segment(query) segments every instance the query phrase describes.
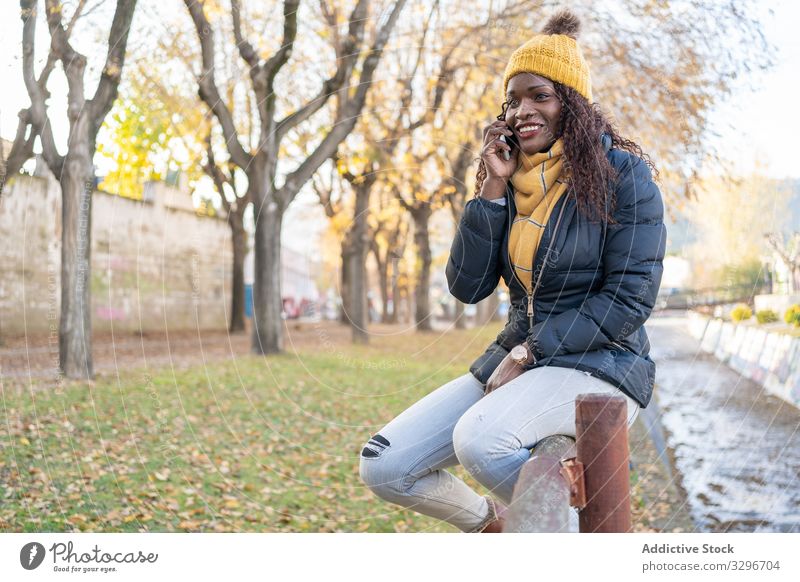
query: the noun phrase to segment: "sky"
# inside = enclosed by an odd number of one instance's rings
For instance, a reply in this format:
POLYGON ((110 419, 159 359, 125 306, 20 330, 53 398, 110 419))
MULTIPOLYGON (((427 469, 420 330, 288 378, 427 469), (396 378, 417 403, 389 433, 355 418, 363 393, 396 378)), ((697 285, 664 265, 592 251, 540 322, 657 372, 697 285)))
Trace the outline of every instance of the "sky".
POLYGON ((776 14, 763 20, 766 37, 777 46, 776 66, 766 74, 756 76, 752 79, 756 86, 756 91, 741 90, 717 107, 711 117, 715 126, 723 135, 717 142, 727 158, 733 161, 747 173, 755 167, 756 160, 760 160, 767 175, 777 178, 800 178, 797 139, 800 134, 800 116, 795 111, 798 100, 797 74, 800 69, 800 36, 797 32, 797 27, 800 22, 800 2, 763 2, 763 11, 773 8, 776 14))
MULTIPOLYGON (((800 135, 800 116, 793 113, 797 98, 795 77, 800 68, 800 37, 795 28, 800 21, 800 3, 774 1, 762 2, 766 35, 777 47, 775 68, 766 73, 759 73, 747 80, 756 86, 754 92, 743 86, 736 90, 730 98, 718 104, 710 115, 713 128, 722 135, 714 141, 724 156, 733 161, 743 175, 757 168, 774 178, 800 178, 800 165, 797 160, 796 136, 800 135), (772 16, 767 15, 770 8, 775 12, 772 16)), ((0 37, 3 49, 0 53, 0 69, 3 81, 3 89, 0 93, 0 135, 7 139, 13 138, 16 127, 16 113, 29 104, 21 73, 21 24, 17 1, 3 0, 0 4, 0 37)), ((65 102, 66 84, 61 71, 55 71, 51 78, 51 118, 58 143, 64 144, 67 131, 66 117, 60 104, 65 102)), ((298 217, 317 214, 313 199, 304 201, 302 196, 297 202, 298 217)), ((45 27, 40 25, 38 31, 41 42, 37 47, 41 58, 45 44, 49 40, 45 27)), ((138 15, 140 26, 153 14, 138 15)), ((142 11, 152 10, 145 1, 139 5, 142 11)), ((183 8, 178 0, 165 0, 175 3, 175 10, 183 8)))

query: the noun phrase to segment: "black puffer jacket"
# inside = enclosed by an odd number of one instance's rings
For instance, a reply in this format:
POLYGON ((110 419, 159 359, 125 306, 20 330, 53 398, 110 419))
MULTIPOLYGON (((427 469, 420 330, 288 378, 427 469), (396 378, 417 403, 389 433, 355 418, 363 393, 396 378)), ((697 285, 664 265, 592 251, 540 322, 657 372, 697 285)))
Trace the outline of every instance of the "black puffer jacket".
POLYGON ((656 365, 649 356, 650 344, 643 325, 652 311, 661 280, 666 242, 662 197, 647 165, 639 158, 624 151, 611 149, 609 135, 602 138, 609 160, 620 175, 615 185, 617 202, 613 215, 618 224, 591 222, 577 212, 575 194, 571 191, 560 199, 551 213, 536 253, 534 273, 542 271, 547 245, 553 244, 539 287, 533 296, 534 316, 532 329, 526 314, 527 294, 512 272, 507 252, 509 224, 516 213, 510 182, 506 194, 506 207, 477 197, 467 203, 451 248, 446 274, 451 294, 464 303, 476 303, 493 293, 501 276, 509 287, 511 302, 507 324, 497 338, 473 364, 469 371, 484 384, 496 367, 514 346, 526 340, 538 359, 532 367, 553 366, 575 368, 614 384, 646 408, 652 395, 656 365), (553 233, 559 212, 566 205, 554 242, 553 233))

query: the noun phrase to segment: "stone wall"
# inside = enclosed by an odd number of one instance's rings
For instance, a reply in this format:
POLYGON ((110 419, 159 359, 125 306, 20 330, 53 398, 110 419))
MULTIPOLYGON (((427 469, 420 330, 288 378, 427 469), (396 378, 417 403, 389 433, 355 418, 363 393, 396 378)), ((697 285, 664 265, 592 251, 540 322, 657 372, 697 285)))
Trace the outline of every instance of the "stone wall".
MULTIPOLYGON (((226 222, 221 218, 199 216, 194 212, 189 194, 161 183, 148 183, 143 201, 130 200, 95 190, 93 197, 91 262, 92 320, 93 330, 160 331, 168 329, 225 328, 229 308, 231 256, 230 232, 226 222)), ((49 331, 52 322, 57 327, 60 298, 60 268, 61 210, 59 185, 51 175, 38 176, 19 176, 4 190, 0 204, 0 330, 6 335, 49 331)))
POLYGON ((768 325, 735 324, 731 322, 691 312, 689 326, 691 334, 700 341, 702 350, 712 354, 742 375, 756 381, 771 393, 796 406, 800 406, 800 338, 770 330, 768 325))

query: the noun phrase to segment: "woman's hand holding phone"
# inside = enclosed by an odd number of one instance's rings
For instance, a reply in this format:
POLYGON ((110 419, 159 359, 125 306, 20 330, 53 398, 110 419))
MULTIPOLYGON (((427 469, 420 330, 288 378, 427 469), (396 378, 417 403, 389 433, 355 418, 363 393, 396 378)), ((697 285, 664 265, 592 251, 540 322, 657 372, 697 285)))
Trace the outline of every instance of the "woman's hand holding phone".
POLYGON ((492 123, 484 129, 484 141, 481 153, 481 158, 484 163, 487 174, 481 196, 490 199, 502 197, 505 190, 505 184, 517 168, 517 160, 519 148, 514 146, 516 141, 513 132, 507 125, 505 121, 499 120, 492 123))

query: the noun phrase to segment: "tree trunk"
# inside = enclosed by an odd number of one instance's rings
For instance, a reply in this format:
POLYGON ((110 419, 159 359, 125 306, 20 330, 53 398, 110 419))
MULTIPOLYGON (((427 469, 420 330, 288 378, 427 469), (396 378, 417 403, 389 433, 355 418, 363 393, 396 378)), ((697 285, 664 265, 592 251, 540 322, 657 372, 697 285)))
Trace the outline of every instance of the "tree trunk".
POLYGON ((398 280, 399 278, 399 258, 393 258, 391 262, 391 267, 392 271, 391 276, 391 285, 392 309, 389 318, 389 323, 395 324, 398 323, 399 319, 398 315, 400 307, 400 288, 398 280))
POLYGON ((352 267, 352 262, 350 258, 352 251, 351 233, 349 231, 345 236, 342 242, 341 255, 341 261, 340 292, 341 304, 339 318, 339 322, 345 325, 350 325, 351 296, 350 289, 350 283, 352 278, 349 271, 352 267))
MULTIPOLYGON (((88 100, 84 94, 84 75, 87 59, 70 45, 69 36, 73 21, 65 29, 62 24, 61 2, 45 3, 45 16, 50 32, 50 46, 45 67, 37 81, 34 69, 34 51, 38 1, 20 0, 20 7, 23 18, 22 49, 22 69, 31 105, 26 111, 17 132, 14 165, 33 152, 33 141, 37 136, 45 162, 60 182, 62 196, 61 295, 59 330, 59 365, 63 373, 70 378, 91 379, 93 375, 91 314, 91 210, 94 181, 93 157, 95 152, 97 133, 117 96, 136 0, 117 0, 113 18, 108 34, 109 40, 106 62, 93 96, 88 100), (66 116, 69 126, 66 157, 59 154, 52 134, 46 101, 49 96, 46 86, 48 75, 57 61, 61 62, 68 86, 66 116)), ((77 9, 81 9, 85 3, 81 1, 77 9)))
MULTIPOLYGON (((457 227, 463 214, 464 204, 467 194, 465 180, 457 179, 455 183, 456 192, 449 198, 451 214, 453 219, 453 223, 457 227)), ((467 329, 467 320, 465 314, 465 304, 454 298, 455 306, 455 329, 467 329)), ((466 169, 471 163, 458 166, 461 168, 459 175, 466 179, 466 169)))
POLYGON ((378 272, 378 283, 381 296, 382 307, 381 312, 381 323, 389 323, 390 315, 388 303, 389 303, 389 288, 388 265, 389 260, 387 252, 387 257, 384 261, 380 255, 380 249, 375 248, 373 255, 374 255, 376 261, 378 272))
POLYGON ((403 296, 403 313, 402 322, 410 326, 414 321, 414 301, 413 294, 409 286, 404 287, 402 292, 403 296))
POLYGON ((351 277, 350 288, 350 305, 348 310, 349 322, 351 328, 352 342, 360 344, 368 344, 367 324, 368 314, 366 292, 366 275, 363 258, 360 252, 356 250, 349 255, 350 266, 348 270, 351 277))
MULTIPOLYGON (((254 206, 255 228, 254 247, 255 273, 253 293, 253 322, 252 351, 257 354, 268 354, 281 352, 283 348, 283 304, 281 292, 281 235, 283 210, 267 191, 271 188, 271 181, 260 177, 258 169, 254 167, 248 175, 254 206)), ((261 166, 258 159, 253 166, 261 166)))
POLYGON ((455 329, 467 329, 466 321, 466 317, 464 313, 464 304, 456 299, 454 299, 455 305, 455 329))
POLYGON ((477 304, 476 319, 476 324, 487 324, 498 319, 497 311, 499 306, 499 299, 496 292, 493 293, 477 304))
POLYGON ((369 248, 367 235, 370 191, 372 185, 370 180, 364 185, 357 187, 355 192, 356 196, 352 232, 352 251, 349 257, 350 261, 349 273, 350 277, 349 287, 351 303, 349 313, 352 332, 352 339, 354 343, 364 344, 368 343, 368 334, 367 330, 368 322, 367 282, 366 261, 369 248))
POLYGON ((415 313, 415 325, 418 330, 431 330, 430 295, 430 272, 432 260, 430 245, 429 228, 429 221, 431 214, 430 205, 424 205, 412 211, 412 217, 414 221, 414 240, 416 255, 416 285, 414 291, 415 313))
POLYGON ((229 327, 231 333, 243 332, 245 328, 245 295, 244 272, 244 260, 247 250, 247 234, 244 228, 242 216, 237 207, 237 211, 229 211, 228 220, 231 227, 233 254, 231 300, 231 309, 229 327))
POLYGON ((61 297, 59 335, 59 358, 61 371, 69 378, 91 379, 93 375, 91 324, 91 210, 93 182, 92 156, 88 138, 82 139, 78 135, 79 126, 73 129, 69 152, 65 160, 60 180, 62 197, 61 297))
POLYGON ((500 299, 496 289, 489 298, 491 307, 491 312, 490 321, 501 321, 502 319, 499 312, 500 303, 500 299))

